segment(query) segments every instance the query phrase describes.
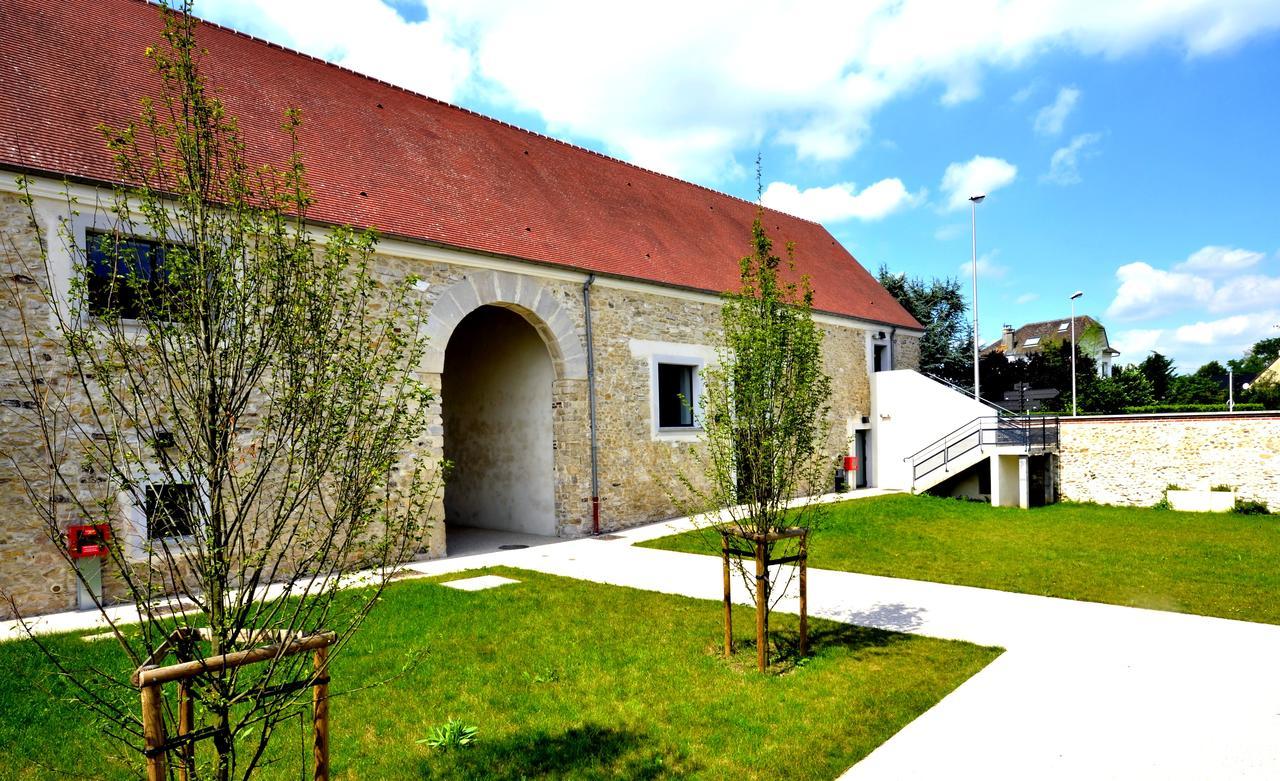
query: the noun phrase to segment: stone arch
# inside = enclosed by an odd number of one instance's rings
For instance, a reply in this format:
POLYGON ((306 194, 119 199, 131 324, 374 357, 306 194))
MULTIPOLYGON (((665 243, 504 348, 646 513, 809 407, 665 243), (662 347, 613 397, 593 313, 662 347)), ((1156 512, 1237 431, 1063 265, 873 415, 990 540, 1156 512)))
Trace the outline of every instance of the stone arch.
POLYGON ((462 319, 480 307, 488 305, 508 309, 520 315, 540 334, 551 356, 556 380, 585 380, 587 376, 586 357, 573 319, 548 288, 533 278, 511 273, 482 270, 467 273, 465 277, 446 288, 430 311, 427 328, 428 344, 423 367, 426 372, 440 373, 444 370, 445 351, 452 333, 462 319))

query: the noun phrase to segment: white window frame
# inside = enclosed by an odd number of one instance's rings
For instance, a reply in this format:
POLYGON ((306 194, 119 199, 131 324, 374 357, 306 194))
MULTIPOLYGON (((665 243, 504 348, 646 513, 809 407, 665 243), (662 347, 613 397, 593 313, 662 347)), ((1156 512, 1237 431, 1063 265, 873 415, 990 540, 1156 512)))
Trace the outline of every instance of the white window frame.
POLYGON ((202 501, 207 509, 209 505, 209 492, 202 490, 200 481, 191 480, 175 470, 149 472, 134 480, 131 485, 123 488, 117 494, 117 500, 123 514, 126 558, 133 561, 146 561, 153 555, 149 550, 164 545, 172 551, 184 551, 194 540, 194 535, 179 535, 154 539, 150 538, 145 498, 147 486, 171 484, 193 485, 197 495, 197 501, 202 501))

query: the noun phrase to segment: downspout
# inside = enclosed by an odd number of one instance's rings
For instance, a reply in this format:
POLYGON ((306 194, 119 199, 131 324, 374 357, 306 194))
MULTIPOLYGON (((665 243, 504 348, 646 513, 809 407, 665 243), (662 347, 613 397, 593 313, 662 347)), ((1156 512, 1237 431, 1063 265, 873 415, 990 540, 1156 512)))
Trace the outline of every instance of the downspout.
POLYGON ((586 353, 590 439, 592 530, 592 535, 600 535, 600 511, 596 398, 592 321, 590 291, 595 279, 595 274, 589 274, 582 287, 585 325, 586 353))
POLYGON ((888 345, 889 357, 889 370, 896 370, 896 352, 894 339, 896 334, 896 326, 891 326, 890 331, 888 345))

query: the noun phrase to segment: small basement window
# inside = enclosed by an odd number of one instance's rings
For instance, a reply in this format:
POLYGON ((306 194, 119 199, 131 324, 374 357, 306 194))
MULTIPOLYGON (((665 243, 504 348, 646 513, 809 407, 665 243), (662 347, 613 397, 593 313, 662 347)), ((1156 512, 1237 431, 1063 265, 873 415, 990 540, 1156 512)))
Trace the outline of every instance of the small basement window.
POLYGON ((87 310, 89 315, 97 317, 116 317, 135 320, 142 319, 150 309, 163 302, 169 291, 168 279, 164 269, 166 247, 158 241, 98 231, 87 231, 86 236, 87 294, 87 310))
POLYGON ((144 507, 146 523, 147 539, 152 540, 190 536, 195 533, 195 518, 194 505, 196 494, 194 485, 183 483, 153 483, 145 487, 144 507))
POLYGON ((696 365, 668 363, 657 363, 656 389, 658 428, 665 429, 694 428, 693 407, 697 402, 695 393, 696 365))

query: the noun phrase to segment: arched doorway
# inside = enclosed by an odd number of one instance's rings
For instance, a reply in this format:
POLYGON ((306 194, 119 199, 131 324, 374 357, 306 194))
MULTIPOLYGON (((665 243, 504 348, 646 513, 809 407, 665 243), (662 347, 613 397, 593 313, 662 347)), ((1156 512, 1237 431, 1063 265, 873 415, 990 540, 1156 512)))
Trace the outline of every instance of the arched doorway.
POLYGON ((441 397, 445 457, 452 465, 444 491, 446 546, 453 547, 448 538, 473 528, 540 535, 556 534, 552 413, 553 361, 539 332, 516 312, 497 306, 487 305, 476 308, 457 323, 445 347, 441 397))

